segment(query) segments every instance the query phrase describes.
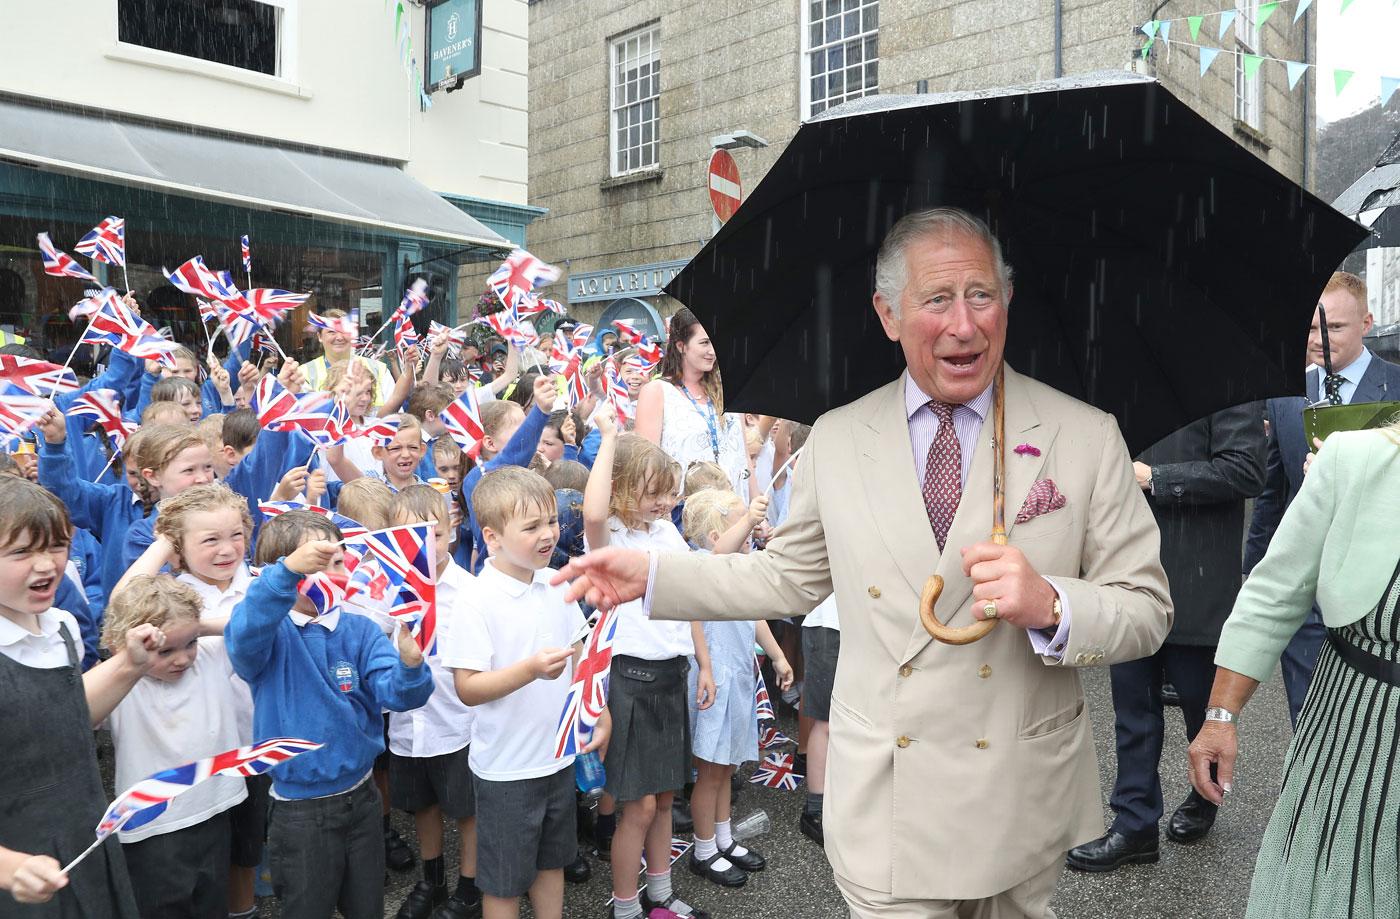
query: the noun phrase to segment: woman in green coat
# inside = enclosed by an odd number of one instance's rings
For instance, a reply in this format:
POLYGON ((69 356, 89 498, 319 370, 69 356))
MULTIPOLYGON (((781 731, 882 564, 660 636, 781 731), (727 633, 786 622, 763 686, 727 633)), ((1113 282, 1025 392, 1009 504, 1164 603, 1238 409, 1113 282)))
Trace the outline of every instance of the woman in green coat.
POLYGON ((1316 600, 1329 633, 1286 760, 1283 787, 1258 854, 1247 917, 1394 917, 1400 915, 1400 860, 1396 860, 1400 822, 1400 424, 1385 429, 1334 434, 1317 454, 1301 490, 1286 513, 1267 552, 1243 586, 1222 633, 1215 660, 1218 667, 1205 725, 1190 747, 1191 778, 1197 791, 1216 804, 1230 791, 1237 751, 1237 718, 1257 686, 1274 671, 1283 650, 1316 600))

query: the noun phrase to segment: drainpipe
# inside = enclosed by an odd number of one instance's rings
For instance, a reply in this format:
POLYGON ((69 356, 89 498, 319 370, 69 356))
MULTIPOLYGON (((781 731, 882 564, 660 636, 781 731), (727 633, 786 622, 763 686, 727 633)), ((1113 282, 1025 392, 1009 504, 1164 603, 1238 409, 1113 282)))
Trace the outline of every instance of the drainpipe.
MULTIPOLYGON (((1306 189, 1311 191, 1313 187, 1309 167, 1311 125, 1309 123, 1311 80, 1310 71, 1305 71, 1303 75, 1304 84, 1302 118, 1302 173, 1299 183, 1306 189)), ((1302 33, 1303 41, 1303 61, 1311 64, 1310 49, 1310 16, 1305 13, 1302 33)))
POLYGON ((1063 61, 1062 0, 1054 0, 1054 78, 1059 78, 1063 76, 1063 61))

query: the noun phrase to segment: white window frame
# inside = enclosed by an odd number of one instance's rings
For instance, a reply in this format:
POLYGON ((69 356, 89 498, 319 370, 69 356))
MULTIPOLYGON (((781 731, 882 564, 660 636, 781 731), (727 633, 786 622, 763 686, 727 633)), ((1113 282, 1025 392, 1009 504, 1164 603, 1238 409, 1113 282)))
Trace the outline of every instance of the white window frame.
POLYGON ((1237 15, 1234 23, 1236 42, 1234 89, 1236 120, 1256 130, 1262 128, 1263 116, 1263 80, 1257 71, 1253 79, 1246 79, 1244 54, 1261 55, 1262 39, 1261 30, 1257 22, 1259 0, 1236 0, 1237 15))
MULTIPOLYGON (((610 38, 608 42, 608 108, 609 176, 618 177, 658 168, 660 164, 660 131, 661 123, 659 70, 661 62, 661 31, 659 22, 654 22, 610 38), (639 91, 636 99, 619 103, 618 71, 621 65, 628 60, 640 63, 642 59, 641 41, 644 37, 648 39, 648 55, 654 65, 652 78, 655 82, 655 93, 643 96, 639 91), (636 147, 629 143, 625 148, 619 149, 618 134, 621 116, 635 107, 639 108, 649 101, 653 103, 655 116, 649 121, 652 135, 649 141, 640 141, 636 147), (620 168, 619 153, 636 149, 639 153, 638 164, 620 168), (636 56, 629 58, 624 57, 632 43, 636 43, 636 56), (652 149, 652 160, 646 163, 645 151, 652 149)), ((639 120, 636 125, 640 135, 648 123, 639 120)))
POLYGON ((257 83, 270 80, 293 84, 298 83, 299 69, 299 24, 302 0, 251 0, 277 10, 276 23, 277 37, 276 60, 276 73, 271 75, 203 59, 120 41, 119 22, 119 0, 111 5, 113 50, 108 56, 114 59, 150 64, 167 69, 201 74, 214 77, 225 76, 235 82, 257 83))
MULTIPOLYGON (((875 64, 876 85, 858 94, 850 94, 843 89, 838 102, 830 103, 831 96, 824 97, 824 109, 841 102, 877 93, 879 89, 879 0, 837 0, 842 9, 837 18, 854 13, 862 18, 861 29, 853 35, 843 34, 840 39, 827 42, 824 35, 821 45, 813 47, 812 32, 811 0, 800 0, 800 104, 799 119, 805 122, 814 116, 813 108, 814 102, 811 86, 813 77, 812 58, 817 51, 829 52, 853 42, 863 43, 872 36, 876 42, 876 55, 871 61, 863 58, 857 66, 863 72, 868 64, 875 64), (873 12, 874 28, 864 28, 864 12, 867 8, 873 12)), ((840 68, 847 74, 854 68, 847 64, 840 68)), ((830 18, 824 14, 823 23, 830 18)))

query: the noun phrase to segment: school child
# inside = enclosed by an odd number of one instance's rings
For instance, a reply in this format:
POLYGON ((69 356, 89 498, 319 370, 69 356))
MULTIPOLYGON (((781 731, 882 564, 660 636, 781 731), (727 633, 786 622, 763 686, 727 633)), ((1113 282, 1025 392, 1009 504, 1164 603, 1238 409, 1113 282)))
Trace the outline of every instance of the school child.
MULTIPOLYGON (((420 424, 425 444, 425 452, 418 468, 418 475, 424 480, 439 476, 434 454, 436 444, 444 440, 452 444, 451 438, 443 438, 446 428, 438 414, 457 398, 451 386, 444 383, 427 383, 415 387, 409 399, 407 411, 420 424)), ((481 389, 478 398, 488 401, 493 397, 486 388, 481 389)))
POLYGON ((394 493, 382 480, 365 477, 343 484, 334 510, 341 515, 355 521, 370 530, 382 529, 391 526, 392 505, 394 493))
MULTIPOLYGON (((154 526, 155 540, 123 577, 119 590, 135 578, 152 576, 168 568, 179 572, 177 581, 193 590, 200 600, 201 620, 219 635, 237 605, 245 598, 252 579, 245 562, 252 524, 244 500, 222 484, 199 484, 161 502, 154 526)), ((226 875, 230 914, 241 915, 254 908, 255 869, 261 861, 266 825, 266 808, 270 781, 265 775, 248 778, 246 800, 230 811, 229 869, 226 875)), ((245 682, 230 673, 224 687, 234 701, 238 716, 235 746, 249 745, 254 741, 251 691, 245 682)))
MULTIPOLYGON (((203 602, 196 590, 166 575, 141 574, 126 579, 113 596, 103 634, 103 646, 111 650, 125 646, 127 632, 143 623, 158 627, 165 636, 165 646, 155 652, 156 662, 114 709, 108 720, 115 747, 115 785, 120 791, 156 772, 250 743, 238 726, 251 712, 229 681, 235 679, 221 635, 222 622, 201 618, 203 602)), ((146 917, 220 916, 228 909, 232 811, 249 796, 243 778, 216 775, 171 801, 166 811, 149 824, 119 833, 141 916, 146 917)))
POLYGON ((463 605, 476 579, 453 562, 450 552, 451 530, 446 497, 428 485, 413 485, 395 495, 392 506, 392 525, 432 522, 434 530, 437 585, 436 640, 425 657, 425 666, 432 669, 435 689, 425 706, 389 716, 390 786, 393 806, 414 815, 424 876, 410 892, 397 913, 398 919, 463 919, 481 909, 481 898, 475 882, 477 857, 476 804, 468 753, 475 713, 457 698, 452 671, 443 666, 439 650, 448 646, 463 605), (458 877, 451 888, 443 861, 443 817, 456 821, 459 834, 458 877))
MULTIPOLYGON (((482 892, 485 919, 514 919, 519 916, 519 897, 528 893, 536 918, 561 919, 565 868, 577 859, 574 756, 554 757, 555 731, 582 644, 574 639, 584 620, 577 603, 563 601, 563 589, 549 586, 549 562, 557 536, 553 491, 541 477, 520 467, 506 466, 484 475, 472 498, 490 558, 461 602, 443 653, 443 664, 454 671, 457 696, 477 711, 469 757, 475 780, 479 834, 477 883, 482 892)), ((604 713, 583 753, 604 747, 610 731, 610 718, 604 713)))
MULTIPOLYGON (((224 478, 229 487, 247 500, 255 531, 261 526, 263 517, 257 505, 267 498, 284 476, 291 470, 308 464, 313 454, 313 447, 307 438, 294 431, 283 432, 262 430, 256 414, 248 408, 241 408, 226 415, 222 433, 224 460, 230 469, 224 478)), ((301 387, 303 379, 298 363, 288 360, 277 376, 287 390, 295 392, 301 387)), ((240 371, 240 393, 252 391, 260 374, 253 364, 244 362, 240 371)))
MULTIPOLYGON (((781 689, 792 685, 792 670, 765 623, 749 621, 706 622, 702 625, 715 679, 716 703, 705 710, 691 707, 691 728, 698 775, 689 800, 694 824, 694 846, 689 863, 690 871, 724 887, 742 887, 750 873, 764 869, 764 858, 734 841, 731 826, 731 778, 737 766, 756 757, 759 740, 754 692, 755 640, 770 657, 781 689)), ((704 489, 686 499, 685 536, 698 551, 719 554, 749 550, 751 532, 765 519, 768 500, 760 495, 747 509, 727 481, 722 489, 704 489)))
POLYGON ((0 478, 0 615, 0 697, 5 700, 4 743, 0 745, 0 784, 5 804, 0 809, 0 886, 21 902, 54 904, 25 914, 37 916, 110 916, 133 919, 139 916, 118 841, 111 837, 64 878, 58 870, 92 844, 94 828, 109 804, 97 764, 93 730, 154 664, 165 639, 159 628, 147 624, 128 630, 125 643, 109 659, 82 674, 78 626, 71 615, 52 606, 67 558, 71 523, 62 501, 42 487, 14 475, 0 478))
POLYGON ((347 457, 344 444, 329 448, 326 452, 327 459, 339 479, 339 483, 331 483, 330 490, 333 498, 337 495, 341 483, 347 483, 363 476, 382 479, 395 493, 414 484, 426 484, 417 472, 426 450, 423 429, 415 417, 407 412, 387 416, 389 420, 398 421, 398 429, 387 443, 375 443, 370 450, 375 465, 367 467, 359 467, 347 457))
MULTIPOLYGON (((684 917, 708 915, 682 900, 674 890, 669 866, 673 795, 690 779, 691 745, 687 681, 690 656, 697 660, 697 703, 704 710, 714 703, 715 686, 701 624, 652 621, 638 600, 618 606, 609 688, 609 705, 617 728, 606 757, 606 792, 623 808, 611 845, 613 888, 613 919, 634 919, 662 907, 684 917), (645 889, 639 892, 636 881, 645 847, 648 868, 645 889)), ((585 491, 583 513, 586 541, 590 552, 608 545, 662 551, 687 551, 688 547, 668 517, 678 490, 679 468, 661 449, 637 434, 619 434, 611 413, 596 415, 602 441, 585 491)))
POLYGON ((256 737, 292 736, 326 744, 274 768, 267 851, 275 890, 287 919, 324 919, 338 907, 346 919, 382 919, 385 863, 379 794, 370 778, 373 761, 383 748, 382 709, 404 711, 423 705, 432 693, 432 677, 412 636, 401 629, 394 646, 367 617, 343 614, 338 607, 322 615, 297 586, 312 574, 344 574, 341 531, 325 516, 295 509, 265 522, 256 547, 255 562, 263 568, 224 630, 235 672, 252 686, 256 737))
POLYGON ((195 485, 208 484, 214 480, 213 455, 197 432, 188 425, 171 425, 143 426, 144 434, 131 458, 139 472, 138 486, 142 499, 152 506, 152 513, 136 521, 125 536, 121 559, 124 568, 129 568, 154 541, 154 525, 159 513, 159 502, 195 485))

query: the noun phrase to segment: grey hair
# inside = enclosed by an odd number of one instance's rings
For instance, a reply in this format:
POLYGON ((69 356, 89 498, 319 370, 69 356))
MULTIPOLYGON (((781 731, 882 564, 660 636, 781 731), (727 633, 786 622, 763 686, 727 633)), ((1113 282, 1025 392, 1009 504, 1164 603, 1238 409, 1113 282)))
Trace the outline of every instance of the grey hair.
POLYGON ((909 243, 915 239, 947 233, 965 233, 984 242, 991 251, 1003 297, 1011 289, 1012 271, 1004 260, 1000 243, 985 221, 962 209, 951 207, 938 207, 911 212, 898 220, 885 237, 878 252, 875 270, 875 288, 890 303, 895 316, 899 314, 900 304, 908 279, 907 263, 905 251, 909 243))

